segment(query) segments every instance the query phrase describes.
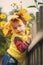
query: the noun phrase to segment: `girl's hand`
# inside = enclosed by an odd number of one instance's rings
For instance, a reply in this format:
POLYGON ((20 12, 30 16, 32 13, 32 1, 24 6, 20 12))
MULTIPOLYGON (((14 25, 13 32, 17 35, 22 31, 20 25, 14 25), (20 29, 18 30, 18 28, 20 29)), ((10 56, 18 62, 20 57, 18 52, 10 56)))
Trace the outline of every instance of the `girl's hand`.
POLYGON ((28 37, 27 43, 30 44, 32 40, 32 37, 31 33, 28 37))

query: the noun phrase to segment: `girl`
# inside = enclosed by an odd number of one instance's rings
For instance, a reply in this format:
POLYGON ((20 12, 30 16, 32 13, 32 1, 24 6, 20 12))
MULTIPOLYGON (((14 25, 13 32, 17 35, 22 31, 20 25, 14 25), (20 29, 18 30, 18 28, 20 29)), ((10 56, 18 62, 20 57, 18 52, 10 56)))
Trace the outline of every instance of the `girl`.
POLYGON ((13 33, 11 40, 11 43, 9 49, 8 48, 7 52, 4 57, 2 63, 2 65, 19 65, 17 64, 21 65, 25 59, 26 57, 26 53, 29 45, 31 41, 31 37, 28 36, 27 23, 25 19, 20 16, 16 14, 17 17, 16 18, 14 14, 9 20, 13 33))

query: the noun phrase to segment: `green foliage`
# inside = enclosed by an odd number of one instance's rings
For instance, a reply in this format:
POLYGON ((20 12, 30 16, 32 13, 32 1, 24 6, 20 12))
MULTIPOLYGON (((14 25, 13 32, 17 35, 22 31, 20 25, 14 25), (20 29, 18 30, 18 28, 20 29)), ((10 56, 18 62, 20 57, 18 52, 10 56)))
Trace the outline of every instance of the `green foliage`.
POLYGON ((33 0, 36 2, 37 2, 37 0, 33 0))
POLYGON ((6 51, 8 48, 10 44, 10 41, 11 37, 5 37, 2 31, 2 29, 0 29, 0 58, 2 58, 6 52, 6 51))
POLYGON ((39 2, 38 0, 34 0, 35 4, 36 5, 31 5, 26 8, 35 8, 39 10, 39 7, 38 6, 42 4, 43 6, 43 2, 39 2))
POLYGON ((35 17, 33 13, 30 13, 31 18, 32 17, 31 21, 35 20, 35 17))
POLYGON ((30 15, 32 18, 32 19, 28 21, 27 25, 30 29, 30 25, 32 25, 33 21, 34 19, 35 21, 35 17, 33 13, 30 13, 30 15))
MULTIPOLYGON (((11 36, 9 37, 5 36, 7 37, 5 37, 2 31, 2 28, 0 26, 0 58, 2 58, 6 52, 10 44, 11 36)), ((4 19, 2 15, 0 18, 0 22, 5 21, 7 21, 7 16, 5 12, 5 16, 6 16, 4 19)), ((2 9, 0 6, 0 15, 3 14, 2 9)))
POLYGON ((11 14, 9 15, 13 15, 15 12, 19 12, 18 11, 17 7, 16 9, 14 9, 8 13, 11 14))
POLYGON ((32 6, 28 6, 27 8, 36 8, 36 6, 34 5, 30 5, 32 6))
POLYGON ((43 6, 43 3, 42 2, 38 2, 39 6, 41 3, 43 6))

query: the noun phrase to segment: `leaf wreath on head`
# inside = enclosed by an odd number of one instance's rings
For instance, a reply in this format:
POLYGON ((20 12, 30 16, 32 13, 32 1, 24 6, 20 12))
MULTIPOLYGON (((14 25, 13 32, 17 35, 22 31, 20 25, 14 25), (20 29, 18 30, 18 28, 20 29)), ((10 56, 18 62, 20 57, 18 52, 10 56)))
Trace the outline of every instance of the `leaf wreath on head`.
POLYGON ((24 9, 21 7, 19 11, 18 10, 17 15, 26 21, 30 20, 31 19, 33 18, 28 14, 26 9, 24 9))

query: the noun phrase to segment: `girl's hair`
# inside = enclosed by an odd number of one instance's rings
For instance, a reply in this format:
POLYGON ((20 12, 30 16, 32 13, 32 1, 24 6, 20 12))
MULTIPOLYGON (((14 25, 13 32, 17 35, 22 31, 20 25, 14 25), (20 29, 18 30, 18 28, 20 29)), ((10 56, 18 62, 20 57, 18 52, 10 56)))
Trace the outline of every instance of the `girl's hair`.
POLYGON ((14 14, 12 18, 11 16, 10 22, 19 22, 21 19, 26 26, 27 21, 26 23, 26 21, 23 17, 19 16, 16 14, 18 17, 14 17, 16 16, 14 14))

